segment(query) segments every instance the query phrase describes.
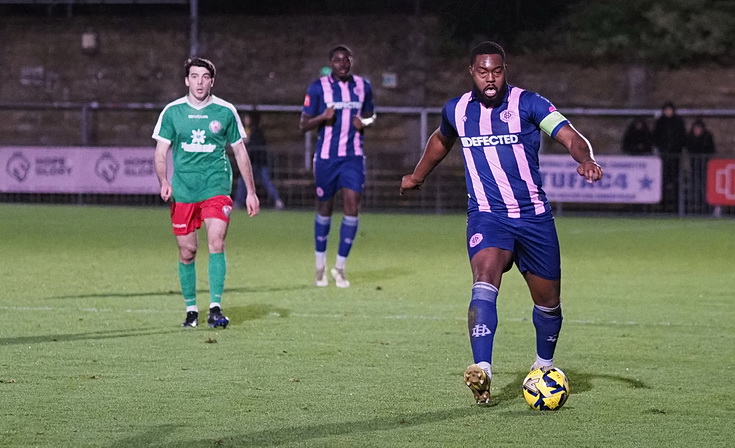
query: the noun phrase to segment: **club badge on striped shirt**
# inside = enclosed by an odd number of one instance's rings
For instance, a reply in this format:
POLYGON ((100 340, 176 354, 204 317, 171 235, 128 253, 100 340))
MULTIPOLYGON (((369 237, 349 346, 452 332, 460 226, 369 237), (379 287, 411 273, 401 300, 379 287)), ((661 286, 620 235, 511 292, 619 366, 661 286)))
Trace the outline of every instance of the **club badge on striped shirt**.
POLYGON ((506 110, 500 113, 500 118, 504 123, 508 123, 514 119, 515 113, 510 110, 506 110))

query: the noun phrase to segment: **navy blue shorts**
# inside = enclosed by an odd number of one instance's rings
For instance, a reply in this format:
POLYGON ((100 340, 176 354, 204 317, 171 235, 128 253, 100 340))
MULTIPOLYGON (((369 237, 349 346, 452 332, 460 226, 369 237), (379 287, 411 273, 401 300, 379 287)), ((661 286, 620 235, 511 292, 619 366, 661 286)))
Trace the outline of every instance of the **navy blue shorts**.
POLYGON ((467 248, 470 260, 480 250, 491 247, 512 251, 514 255, 514 261, 521 273, 527 272, 548 280, 559 280, 561 276, 560 248, 553 216, 550 212, 538 216, 527 218, 510 218, 493 213, 483 212, 473 212, 468 216, 467 225, 467 248))
POLYGON ((314 163, 314 172, 316 187, 316 193, 318 201, 323 201, 328 200, 334 197, 338 190, 344 187, 362 194, 365 181, 365 161, 364 157, 348 157, 350 158, 328 159, 321 159, 317 158, 314 163))

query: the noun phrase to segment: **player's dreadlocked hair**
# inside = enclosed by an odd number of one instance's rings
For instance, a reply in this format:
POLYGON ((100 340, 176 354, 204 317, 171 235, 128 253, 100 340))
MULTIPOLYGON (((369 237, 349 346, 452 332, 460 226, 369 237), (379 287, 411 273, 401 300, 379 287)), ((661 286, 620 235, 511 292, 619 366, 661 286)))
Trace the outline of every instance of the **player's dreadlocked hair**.
POLYGON ((477 45, 471 50, 470 57, 470 66, 474 63, 477 55, 486 55, 499 54, 505 63, 506 56, 504 49, 498 44, 494 42, 488 41, 484 41, 477 45))
POLYGON ((335 53, 340 52, 345 52, 351 59, 353 55, 351 50, 347 47, 343 45, 342 45, 335 47, 329 51, 329 60, 331 60, 335 53))
POLYGON ((213 63, 207 59, 202 58, 198 57, 188 58, 185 64, 185 77, 188 77, 190 68, 194 66, 206 68, 209 72, 211 78, 215 78, 216 73, 216 69, 213 63))

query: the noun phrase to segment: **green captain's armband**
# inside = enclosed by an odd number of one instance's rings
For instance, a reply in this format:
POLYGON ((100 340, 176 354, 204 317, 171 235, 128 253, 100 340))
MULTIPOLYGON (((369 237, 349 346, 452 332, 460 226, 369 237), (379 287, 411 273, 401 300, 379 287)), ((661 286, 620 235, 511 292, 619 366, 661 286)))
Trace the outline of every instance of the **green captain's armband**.
POLYGON ((544 131, 549 136, 553 137, 552 133, 561 123, 568 120, 558 111, 554 111, 548 115, 541 121, 540 125, 540 129, 544 131))

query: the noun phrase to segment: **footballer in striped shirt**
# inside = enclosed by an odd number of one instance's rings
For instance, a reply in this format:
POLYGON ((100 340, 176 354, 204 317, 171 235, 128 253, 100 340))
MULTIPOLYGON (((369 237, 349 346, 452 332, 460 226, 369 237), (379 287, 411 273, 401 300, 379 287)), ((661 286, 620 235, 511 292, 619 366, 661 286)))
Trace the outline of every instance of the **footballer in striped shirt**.
POLYGON ((364 130, 374 122, 375 118, 372 89, 370 83, 363 77, 351 74, 353 58, 352 51, 344 46, 337 46, 330 51, 328 62, 331 73, 315 80, 308 87, 305 98, 299 127, 302 132, 316 129, 318 133, 313 165, 316 187, 317 205, 314 228, 315 250, 315 285, 321 287, 329 285, 326 262, 327 239, 329 234, 336 193, 341 190, 344 214, 340 228, 340 238, 336 261, 331 273, 337 287, 347 288, 350 284, 345 275, 345 265, 357 232, 359 207, 365 180, 365 163, 363 147, 364 130))
POLYGON ((468 312, 468 329, 474 361, 465 372, 465 380, 479 405, 490 402, 493 343, 498 321, 496 302, 502 276, 515 263, 527 283, 534 304, 532 318, 536 334, 536 357, 531 368, 551 368, 562 323, 561 300, 561 272, 560 249, 551 208, 543 190, 538 157, 542 131, 563 145, 578 164, 577 173, 590 183, 598 181, 603 175, 602 168, 595 160, 591 145, 550 102, 539 94, 508 84, 506 58, 503 47, 493 42, 483 42, 474 47, 470 54, 469 74, 472 80, 472 89, 444 104, 440 126, 431 136, 414 171, 402 178, 400 192, 419 188, 430 173, 459 141, 464 160, 468 200, 467 248, 474 280, 468 312))

